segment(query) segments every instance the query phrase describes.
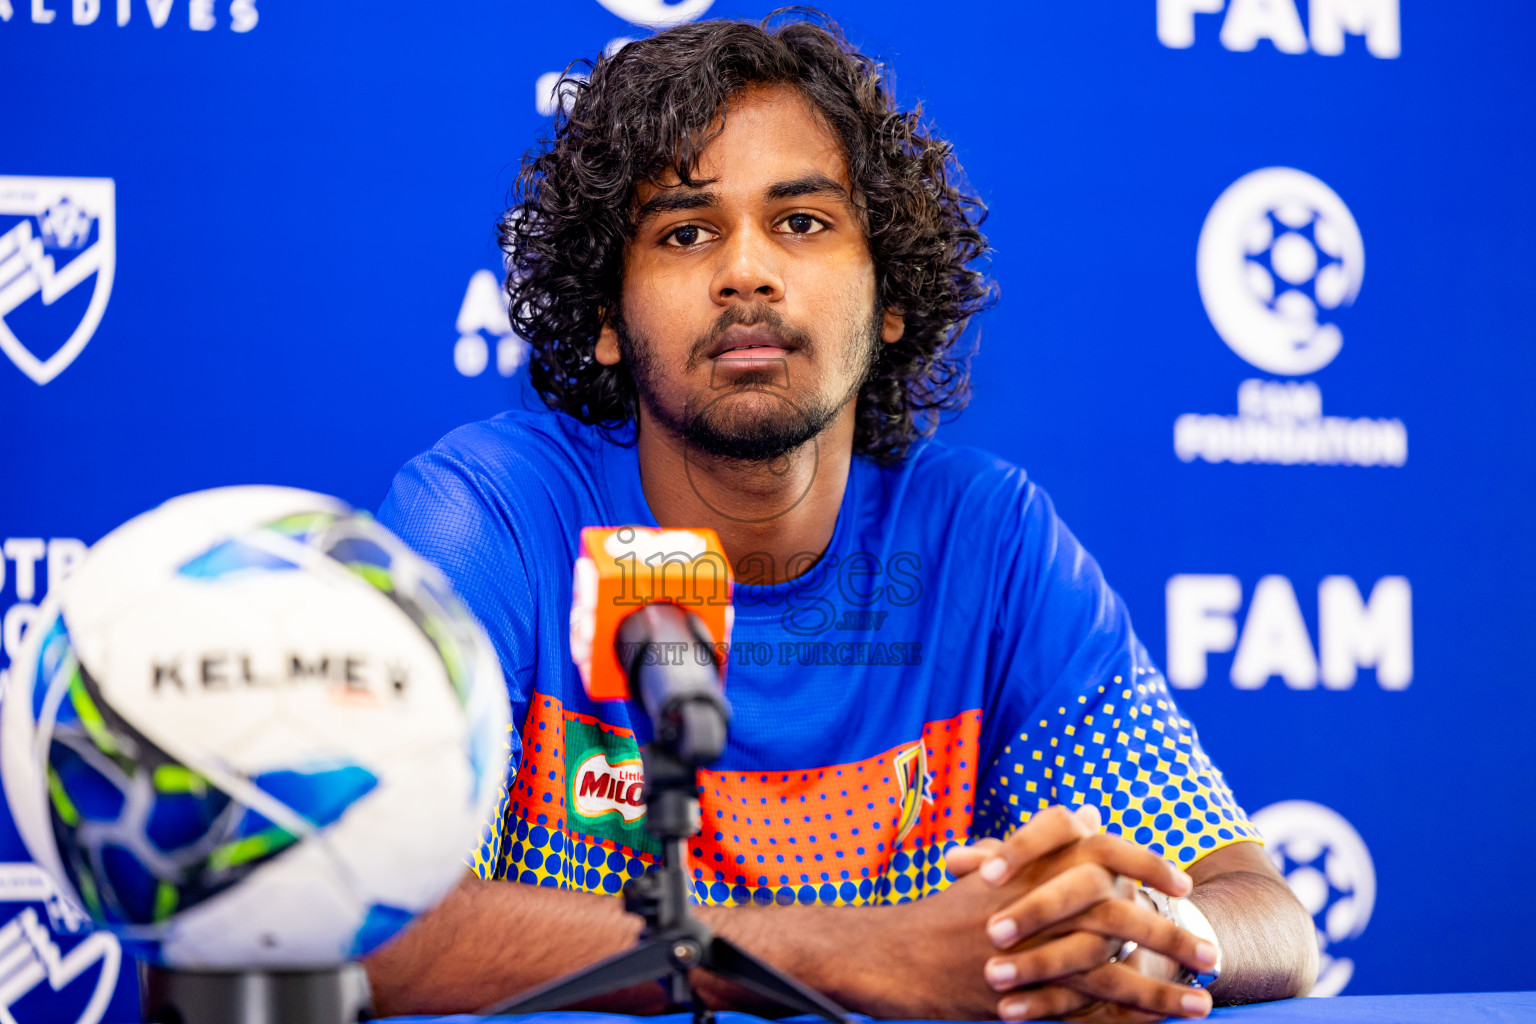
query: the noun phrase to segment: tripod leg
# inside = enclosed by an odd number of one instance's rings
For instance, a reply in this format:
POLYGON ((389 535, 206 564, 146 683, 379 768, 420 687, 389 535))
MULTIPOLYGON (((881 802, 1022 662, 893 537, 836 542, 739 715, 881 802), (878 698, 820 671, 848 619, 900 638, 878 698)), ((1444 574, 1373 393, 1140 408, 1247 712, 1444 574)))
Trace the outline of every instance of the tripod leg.
POLYGON ((580 973, 551 983, 479 1011, 480 1016, 528 1014, 561 1009, 575 1003, 617 992, 649 982, 653 983, 668 978, 673 971, 669 953, 670 943, 646 941, 630 949, 598 963, 580 973))
POLYGON ((812 1014, 840 1024, 852 1024, 852 1018, 838 1005, 820 993, 787 976, 721 937, 715 936, 707 947, 701 965, 723 978, 733 981, 784 1008, 806 1014, 812 1014))

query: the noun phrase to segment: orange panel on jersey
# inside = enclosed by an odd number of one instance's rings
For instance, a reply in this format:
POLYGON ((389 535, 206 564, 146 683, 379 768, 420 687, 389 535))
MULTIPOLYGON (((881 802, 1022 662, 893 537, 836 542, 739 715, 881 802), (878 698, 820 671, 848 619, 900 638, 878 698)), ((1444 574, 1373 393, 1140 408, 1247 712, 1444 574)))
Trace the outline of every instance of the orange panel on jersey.
MULTIPOLYGON (((701 834, 690 841, 688 867, 696 896, 704 903, 898 903, 947 886, 942 854, 949 844, 964 841, 972 824, 981 712, 970 710, 954 718, 925 724, 922 735, 860 762, 788 771, 700 772, 701 834)), ((509 799, 500 876, 529 883, 616 893, 624 880, 649 868, 655 843, 644 829, 643 807, 634 802, 638 752, 633 733, 563 709, 557 699, 539 695, 532 701, 523 728, 523 758, 509 799)))
POLYGON ((942 867, 943 850, 952 842, 964 842, 971 825, 981 713, 973 711, 924 726, 922 741, 901 744, 865 761, 792 772, 700 772, 703 833, 689 843, 689 867, 697 891, 707 889, 710 903, 797 902, 858 903, 901 901, 949 884, 942 867))

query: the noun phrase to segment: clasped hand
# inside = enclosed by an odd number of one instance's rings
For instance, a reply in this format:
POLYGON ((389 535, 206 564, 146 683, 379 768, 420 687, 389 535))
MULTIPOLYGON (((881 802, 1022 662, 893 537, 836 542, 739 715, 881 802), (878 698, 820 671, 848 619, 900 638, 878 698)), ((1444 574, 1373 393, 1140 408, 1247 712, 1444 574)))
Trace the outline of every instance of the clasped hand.
POLYGON ((1216 961, 1215 947, 1164 918, 1137 889, 1136 880, 1171 896, 1188 896, 1194 885, 1189 875, 1158 856, 1119 837, 1101 832, 1098 809, 1086 805, 1074 813, 1056 805, 1040 812, 1004 840, 989 839, 950 850, 946 865, 957 881, 946 896, 987 912, 984 935, 993 950, 983 968, 985 983, 998 997, 994 1010, 1002 1020, 1049 1019, 1130 1023, 1159 1020, 1167 1016, 1203 1017, 1211 1010, 1209 993, 1170 981, 1181 965, 1200 971, 1216 961), (1122 961, 1115 958, 1127 939, 1139 947, 1122 961))

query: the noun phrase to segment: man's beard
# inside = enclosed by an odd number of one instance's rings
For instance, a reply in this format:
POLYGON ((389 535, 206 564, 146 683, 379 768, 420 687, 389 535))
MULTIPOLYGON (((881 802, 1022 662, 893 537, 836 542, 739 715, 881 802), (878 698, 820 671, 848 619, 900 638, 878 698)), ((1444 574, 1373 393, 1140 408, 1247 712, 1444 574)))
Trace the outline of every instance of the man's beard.
MULTIPOLYGON (((744 462, 767 462, 789 455, 823 432, 868 380, 879 352, 880 311, 872 308, 869 318, 855 328, 848 355, 849 385, 841 395, 829 397, 816 392, 804 397, 785 390, 787 369, 777 364, 759 369, 732 369, 733 383, 699 399, 689 395, 681 417, 664 408, 658 398, 663 374, 657 363, 653 344, 618 316, 614 324, 623 360, 628 366, 639 397, 654 418, 693 449, 719 459, 744 462), (750 401, 773 408, 750 415, 738 411, 737 396, 763 396, 750 401)), ((721 333, 730 326, 765 324, 797 344, 799 350, 812 355, 815 345, 809 336, 787 324, 776 311, 763 307, 732 306, 722 313, 710 330, 693 342, 687 364, 690 371, 700 365, 721 333)))

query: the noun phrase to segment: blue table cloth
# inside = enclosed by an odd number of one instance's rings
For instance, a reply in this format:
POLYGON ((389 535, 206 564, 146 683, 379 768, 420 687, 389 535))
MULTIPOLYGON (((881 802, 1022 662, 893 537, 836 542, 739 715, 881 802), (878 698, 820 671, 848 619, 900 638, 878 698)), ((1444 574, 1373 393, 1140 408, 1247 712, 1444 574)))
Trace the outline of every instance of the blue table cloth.
MULTIPOLYGON (((1217 1008, 1208 1019, 1239 1024, 1466 1024, 1508 1024, 1536 1022, 1536 992, 1513 992, 1341 997, 1326 999, 1297 999, 1245 1006, 1217 1008)), ((500 1018, 494 1020, 530 1024, 691 1024, 691 1016, 683 1014, 641 1018, 610 1014, 564 1012, 500 1018)), ((391 1024, 464 1024, 485 1019, 465 1015, 441 1018, 420 1017, 390 1018, 391 1024)), ((763 1019, 743 1013, 724 1012, 717 1015, 718 1024, 764 1024, 763 1019)), ((816 1018, 796 1017, 790 1021, 812 1021, 816 1018)))

